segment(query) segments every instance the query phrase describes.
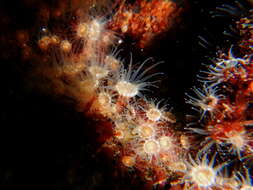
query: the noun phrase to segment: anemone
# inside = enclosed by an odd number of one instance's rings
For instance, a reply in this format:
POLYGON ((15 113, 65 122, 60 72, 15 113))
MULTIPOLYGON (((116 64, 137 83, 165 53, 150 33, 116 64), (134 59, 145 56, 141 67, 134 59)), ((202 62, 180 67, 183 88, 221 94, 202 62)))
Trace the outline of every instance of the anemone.
POLYGON ((186 103, 190 104, 193 106, 192 109, 198 111, 201 115, 200 120, 204 117, 207 112, 208 112, 212 115, 216 110, 215 110, 217 105, 220 100, 224 98, 224 95, 218 94, 218 88, 216 87, 211 86, 207 86, 205 83, 202 90, 198 88, 194 87, 193 89, 194 93, 195 91, 196 97, 186 94, 186 97, 187 95, 189 99, 186 99, 186 103))
POLYGON ((148 82, 148 80, 156 76, 161 74, 160 72, 158 73, 148 74, 151 70, 159 64, 162 62, 159 62, 147 68, 142 71, 142 70, 144 66, 151 58, 150 58, 145 61, 135 70, 132 66, 132 57, 129 65, 127 69, 122 64, 120 69, 119 70, 116 75, 116 81, 117 81, 114 87, 114 88, 118 93, 121 96, 127 98, 132 98, 137 96, 142 97, 142 92, 145 91, 149 91, 149 87, 158 87, 154 84, 158 82, 159 81, 148 82))

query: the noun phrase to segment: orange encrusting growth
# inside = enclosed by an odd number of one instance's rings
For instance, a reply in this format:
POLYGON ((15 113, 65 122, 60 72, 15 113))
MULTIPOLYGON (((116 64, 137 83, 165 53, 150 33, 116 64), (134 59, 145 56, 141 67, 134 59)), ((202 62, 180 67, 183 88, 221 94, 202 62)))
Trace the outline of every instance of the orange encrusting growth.
POLYGON ((172 1, 158 0, 146 1, 148 0, 136 0, 134 4, 129 4, 125 3, 121 5, 119 9, 113 17, 112 21, 109 24, 109 28, 114 31, 122 34, 131 36, 132 38, 136 40, 139 47, 143 48, 150 44, 154 37, 169 30, 175 22, 179 19, 177 18, 181 10, 177 5, 177 4, 172 1))

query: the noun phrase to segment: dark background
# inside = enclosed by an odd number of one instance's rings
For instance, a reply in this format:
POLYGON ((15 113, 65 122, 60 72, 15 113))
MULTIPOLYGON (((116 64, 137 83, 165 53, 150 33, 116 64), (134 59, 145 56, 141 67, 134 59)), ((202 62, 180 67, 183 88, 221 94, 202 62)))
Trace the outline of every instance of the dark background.
MULTIPOLYGON (((72 106, 63 104, 54 100, 48 96, 28 88, 26 84, 22 63, 14 42, 0 44, 0 90, 0 177, 1 189, 27 188, 36 189, 69 189, 74 190, 85 189, 139 189, 143 184, 137 180, 133 183, 131 177, 133 173, 129 172, 123 173, 117 171, 114 162, 107 159, 97 151, 97 145, 93 138, 99 136, 91 128, 92 122, 84 117, 82 113, 76 112, 72 106)), ((165 61, 157 68, 165 73, 160 88, 149 95, 151 97, 156 96, 167 99, 175 114, 179 117, 180 122, 184 124, 184 115, 191 112, 188 106, 184 103, 185 93, 194 85, 199 85, 196 76, 200 69, 204 69, 201 63, 210 63, 210 58, 215 57, 217 47, 229 48, 231 44, 237 40, 236 34, 232 37, 224 35, 223 31, 228 29, 234 23, 232 19, 236 19, 247 12, 236 8, 234 1, 216 0, 190 0, 182 4, 184 10, 181 23, 165 35, 156 43, 142 54, 134 53, 134 59, 142 61, 152 55, 157 61, 165 61), (222 17, 213 17, 211 11, 217 11, 216 7, 224 3, 235 6, 235 10, 233 15, 226 14, 222 17), (209 41, 205 48, 201 46, 199 36, 203 37, 209 41)), ((36 12, 39 4, 34 3, 32 7, 27 7, 22 0, 4 0, 0 2, 1 39, 12 39, 11 35, 17 30, 33 27, 36 23, 36 12)), ((246 2, 241 1, 245 8, 250 8, 246 2)), ((131 47, 127 45, 124 51, 129 52, 131 47)), ((56 2, 47 0, 43 2, 53 4, 56 2)))

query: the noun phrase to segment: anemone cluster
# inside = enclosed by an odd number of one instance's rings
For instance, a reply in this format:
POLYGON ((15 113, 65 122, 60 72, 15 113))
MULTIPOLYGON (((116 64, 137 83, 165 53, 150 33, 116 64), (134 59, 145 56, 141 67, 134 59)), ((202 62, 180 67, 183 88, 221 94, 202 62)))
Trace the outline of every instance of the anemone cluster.
MULTIPOLYGON (((41 90, 58 98, 67 97, 74 101, 74 106, 87 117, 97 121, 97 127, 112 131, 110 135, 105 136, 102 147, 110 150, 110 155, 124 171, 134 170, 146 184, 161 186, 170 183, 170 189, 186 189, 203 190, 207 189, 246 190, 253 189, 250 173, 244 166, 244 162, 252 162, 253 144, 253 113, 251 108, 253 93, 252 43, 253 31, 251 12, 246 16, 237 21, 236 29, 240 37, 239 42, 229 49, 218 54, 212 65, 206 65, 206 69, 201 71, 198 78, 202 87, 193 87, 193 93, 186 93, 186 103, 190 104, 197 111, 196 116, 197 120, 184 127, 178 125, 177 119, 162 100, 148 99, 145 95, 146 91, 159 87, 159 77, 162 73, 153 71, 161 62, 153 63, 153 59, 148 59, 142 63, 135 65, 133 57, 127 62, 119 57, 120 50, 115 47, 124 42, 121 35, 128 35, 137 41, 137 47, 143 48, 148 44, 152 43, 153 37, 169 30, 176 18, 180 17, 180 10, 173 1, 157 0, 148 1, 144 0, 138 0, 132 4, 121 2, 115 5, 115 11, 102 16, 88 10, 77 9, 65 14, 61 13, 52 29, 42 26, 39 39, 33 44, 34 52, 29 54, 32 64, 29 73, 29 77, 41 90), (235 162, 240 162, 232 172, 228 165, 235 162), (230 160, 225 160, 227 156, 234 158, 230 160)), ((88 3, 90 9, 94 8, 94 3, 88 3)))

